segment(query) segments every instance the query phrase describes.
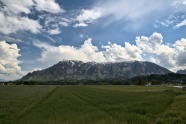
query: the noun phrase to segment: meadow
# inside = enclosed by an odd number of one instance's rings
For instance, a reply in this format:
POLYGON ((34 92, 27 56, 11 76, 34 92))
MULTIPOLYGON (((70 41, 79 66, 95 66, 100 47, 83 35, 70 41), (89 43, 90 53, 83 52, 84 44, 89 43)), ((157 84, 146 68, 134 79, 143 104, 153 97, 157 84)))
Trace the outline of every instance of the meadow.
POLYGON ((113 86, 111 85, 99 86, 35 86, 0 86, 0 124, 5 124, 3 123, 12 124, 126 124, 137 124, 164 124, 166 123, 173 124, 177 123, 182 124, 186 123, 186 92, 181 89, 165 86, 113 86))

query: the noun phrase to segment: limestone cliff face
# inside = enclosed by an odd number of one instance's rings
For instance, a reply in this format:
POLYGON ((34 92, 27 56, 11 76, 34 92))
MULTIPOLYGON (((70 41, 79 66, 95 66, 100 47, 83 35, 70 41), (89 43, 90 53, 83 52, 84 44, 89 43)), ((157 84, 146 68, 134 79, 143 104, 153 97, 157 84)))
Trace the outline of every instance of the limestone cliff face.
POLYGON ((143 75, 158 74, 162 74, 171 73, 171 71, 153 63, 149 62, 141 62, 137 61, 127 62, 122 62, 110 63, 112 62, 103 63, 89 62, 85 63, 81 61, 78 61, 71 60, 67 61, 61 61, 53 66, 43 70, 30 73, 29 73, 20 80, 27 81, 48 81, 69 80, 94 80, 115 79, 128 79, 136 76, 143 75))

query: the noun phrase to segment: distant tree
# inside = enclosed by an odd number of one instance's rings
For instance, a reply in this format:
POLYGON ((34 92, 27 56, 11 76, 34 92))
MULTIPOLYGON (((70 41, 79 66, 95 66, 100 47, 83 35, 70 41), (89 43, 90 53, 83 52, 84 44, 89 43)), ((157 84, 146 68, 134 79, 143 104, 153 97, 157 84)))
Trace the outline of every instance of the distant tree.
POLYGON ((151 80, 152 85, 158 85, 162 83, 158 80, 156 79, 152 79, 154 80, 151 80))
POLYGON ((145 85, 146 83, 144 79, 140 78, 138 84, 139 85, 145 85))
POLYGON ((186 78, 183 78, 182 80, 182 84, 186 84, 186 78))

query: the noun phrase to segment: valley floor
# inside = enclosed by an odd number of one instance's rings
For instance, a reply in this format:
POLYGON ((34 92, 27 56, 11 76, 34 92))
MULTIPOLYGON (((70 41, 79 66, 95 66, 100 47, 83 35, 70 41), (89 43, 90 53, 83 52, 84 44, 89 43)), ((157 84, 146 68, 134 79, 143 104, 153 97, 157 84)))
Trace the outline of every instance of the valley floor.
POLYGON ((186 92, 182 91, 182 89, 172 87, 160 86, 109 86, 111 85, 103 86, 40 86, 0 86, 0 124, 8 123, 17 124, 126 124, 131 123, 151 124, 180 123, 178 124, 186 123, 186 92))

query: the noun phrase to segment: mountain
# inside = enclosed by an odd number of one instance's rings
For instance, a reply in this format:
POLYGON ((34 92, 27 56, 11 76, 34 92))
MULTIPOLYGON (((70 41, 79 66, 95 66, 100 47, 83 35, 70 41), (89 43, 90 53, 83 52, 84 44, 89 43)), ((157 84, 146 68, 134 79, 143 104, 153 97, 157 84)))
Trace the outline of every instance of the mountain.
POLYGON ((183 74, 186 74, 186 69, 184 70, 179 70, 175 73, 183 74))
POLYGON ((166 84, 186 84, 186 74, 170 73, 166 74, 154 74, 148 75, 138 76, 131 78, 125 81, 129 84, 138 85, 141 83, 142 84, 147 84, 147 82, 153 84, 153 85, 166 84))
POLYGON ((25 81, 37 81, 41 82, 48 81, 65 81, 70 82, 88 80, 96 81, 99 80, 110 80, 114 79, 121 80, 129 79, 129 78, 141 75, 160 74, 172 73, 168 70, 153 63, 149 62, 141 62, 137 61, 129 62, 118 62, 114 63, 110 62, 104 63, 89 62, 85 63, 81 61, 67 60, 65 61, 61 61, 53 66, 43 70, 39 71, 35 71, 31 73, 29 73, 20 80, 25 81))

